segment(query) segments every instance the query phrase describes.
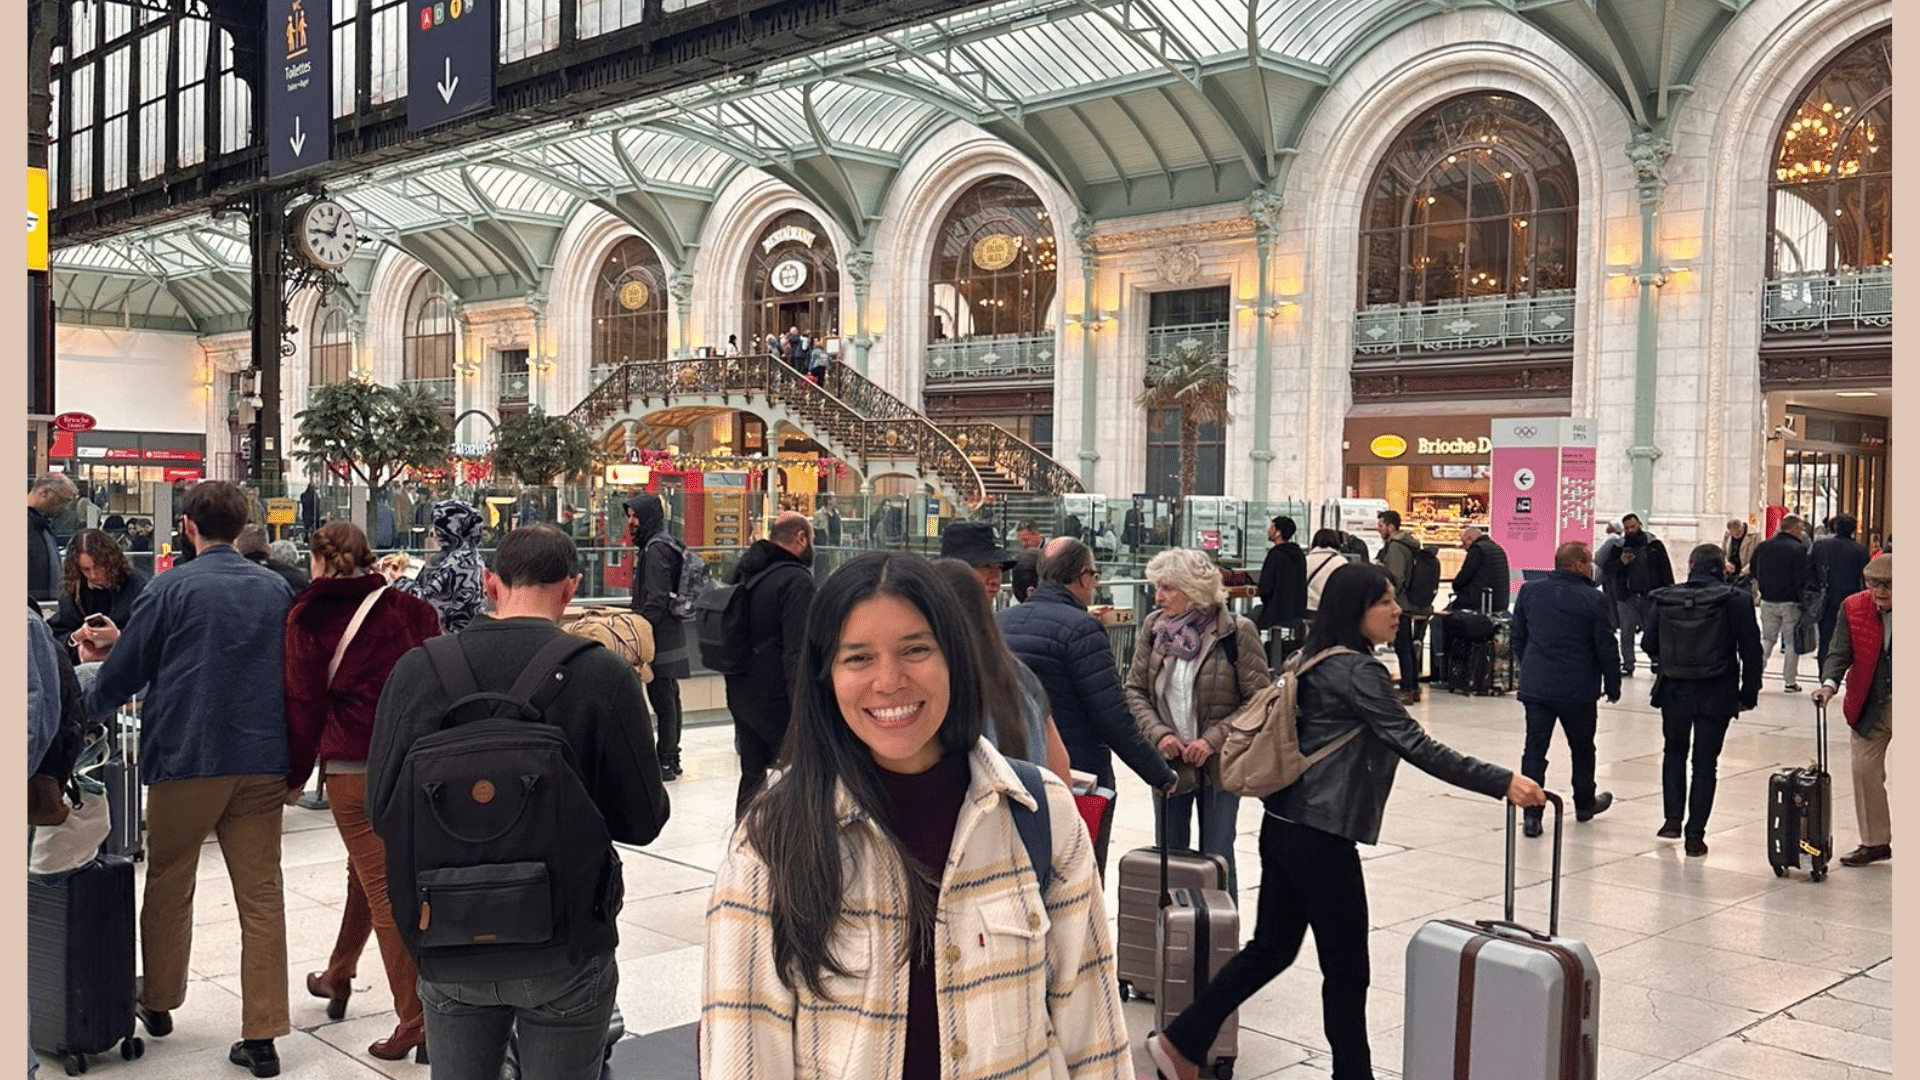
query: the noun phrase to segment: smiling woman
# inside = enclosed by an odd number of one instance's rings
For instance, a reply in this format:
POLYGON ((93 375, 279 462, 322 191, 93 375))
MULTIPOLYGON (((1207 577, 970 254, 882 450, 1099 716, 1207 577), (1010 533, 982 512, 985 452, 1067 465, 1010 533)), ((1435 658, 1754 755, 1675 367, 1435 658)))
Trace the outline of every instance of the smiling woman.
POLYGON ((1090 842, 1065 785, 1028 763, 1009 764, 987 741, 978 649, 950 586, 917 554, 879 551, 856 558, 824 581, 809 613, 806 658, 779 775, 749 807, 719 873, 709 911, 701 1045, 703 1075, 738 1077, 832 1075, 934 1078, 955 1073, 1030 1078, 1130 1076, 1107 925, 1090 842))

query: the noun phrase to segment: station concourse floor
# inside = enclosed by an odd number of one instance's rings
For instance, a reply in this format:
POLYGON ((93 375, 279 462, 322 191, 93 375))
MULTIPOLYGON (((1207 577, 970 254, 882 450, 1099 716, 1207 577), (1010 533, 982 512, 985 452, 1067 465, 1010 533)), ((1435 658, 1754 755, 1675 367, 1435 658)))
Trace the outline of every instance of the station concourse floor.
MULTIPOLYGON (((1892 1075, 1893 875, 1890 861, 1855 870, 1835 864, 1826 882, 1772 875, 1763 848, 1767 774, 1812 758, 1813 710, 1805 694, 1784 694, 1777 673, 1769 677, 1758 709, 1738 717, 1726 741, 1706 858, 1686 858, 1677 843, 1653 836, 1660 823, 1660 724, 1644 673, 1599 717, 1599 781, 1618 801, 1587 825, 1567 820, 1562 932, 1588 942, 1601 968, 1601 1080, 1864 1080, 1892 1075)), ((698 1018, 704 914, 710 882, 729 830, 737 769, 725 712, 692 713, 684 742, 685 777, 670 784, 672 819, 655 845, 628 852, 618 998, 629 1034, 612 1061, 619 1080, 692 1080, 690 1024, 698 1018)), ((1453 789, 1403 765, 1377 847, 1363 847, 1372 933, 1371 1033, 1377 1075, 1399 1076, 1405 951, 1410 934, 1429 918, 1500 916, 1505 819, 1499 803, 1453 789)), ((368 944, 346 1020, 327 1021, 324 1002, 306 995, 302 976, 325 965, 345 895, 345 851, 326 811, 287 810, 284 855, 293 1033, 277 1041, 285 1076, 319 1080, 426 1080, 426 1067, 373 1060, 364 1049, 394 1027, 376 946, 368 944)), ((200 864, 190 990, 171 1037, 148 1040, 144 1059, 126 1064, 114 1053, 93 1060, 94 1073, 171 1080, 247 1075, 224 1059, 239 1030, 238 929, 222 862, 211 843, 200 864)), ((1237 1080, 1318 1080, 1330 1076, 1311 936, 1295 966, 1243 1006, 1237 1080)), ((1430 689, 1413 711, 1435 736, 1465 753, 1516 764, 1524 741, 1521 708, 1511 697, 1467 698, 1430 689)), ((1151 841, 1152 815, 1147 788, 1123 768, 1106 888, 1112 919, 1118 854, 1151 841)), ((1537 928, 1546 923, 1550 838, 1521 839, 1518 919, 1537 928)), ((1844 725, 1835 707, 1831 745, 1837 850, 1857 844, 1844 725)), ((1246 912, 1257 900, 1259 807, 1242 803, 1237 851, 1246 912)), ((1126 1005, 1138 1076, 1155 1075, 1141 1045, 1153 1022, 1150 1003, 1126 1005)), ((1556 738, 1547 786, 1565 792, 1565 744, 1556 738)), ((61 1063, 43 1057, 43 1076, 62 1076, 61 1063)))

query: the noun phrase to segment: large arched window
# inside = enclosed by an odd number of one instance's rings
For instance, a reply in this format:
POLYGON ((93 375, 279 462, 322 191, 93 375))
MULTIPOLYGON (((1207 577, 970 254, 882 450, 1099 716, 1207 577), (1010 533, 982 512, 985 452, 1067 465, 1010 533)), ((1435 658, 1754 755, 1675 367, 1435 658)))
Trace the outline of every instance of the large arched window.
POLYGON ((594 301, 593 368, 596 384, 621 364, 667 359, 668 353, 668 319, 665 275, 660 259, 650 244, 634 236, 621 241, 610 253, 599 274, 594 301))
POLYGON ((1577 175, 1566 141, 1553 121, 1535 105, 1512 94, 1477 92, 1444 101, 1407 126, 1392 145, 1375 174, 1363 212, 1360 305, 1417 304, 1485 297, 1525 297, 1573 287, 1578 195, 1577 175))
POLYGON ((351 375, 353 344, 347 308, 333 301, 327 301, 317 308, 314 316, 310 350, 310 387, 344 383, 351 375))
POLYGON ((974 184, 963 193, 948 212, 937 233, 930 270, 931 293, 929 341, 999 336, 1035 336, 1051 333, 1056 277, 1056 239, 1048 212, 1036 194, 1018 179, 996 176, 974 184))
POLYGON ((749 256, 745 293, 748 328, 758 341, 742 341, 743 350, 763 349, 766 336, 782 334, 794 327, 819 342, 839 336, 839 289, 837 259, 830 240, 813 216, 801 210, 791 210, 779 215, 763 229, 749 256))
POLYGON ((429 272, 420 277, 411 290, 405 308, 405 325, 403 333, 403 382, 450 381, 454 378, 455 338, 454 317, 446 288, 437 275, 429 272))
POLYGON ((1812 80, 1783 124, 1775 144, 1770 187, 1773 243, 1770 250, 1771 278, 1892 266, 1893 94, 1891 83, 1891 31, 1883 29, 1847 49, 1812 80))

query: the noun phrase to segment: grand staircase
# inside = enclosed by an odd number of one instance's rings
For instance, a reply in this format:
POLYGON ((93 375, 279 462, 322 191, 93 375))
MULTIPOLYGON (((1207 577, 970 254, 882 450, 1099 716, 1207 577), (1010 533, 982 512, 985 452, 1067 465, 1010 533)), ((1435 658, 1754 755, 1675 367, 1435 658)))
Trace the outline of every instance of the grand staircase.
POLYGON ((832 364, 821 386, 779 361, 762 355, 630 363, 617 368, 568 414, 568 419, 597 440, 613 425, 673 405, 713 405, 748 409, 791 421, 834 455, 870 476, 899 471, 936 486, 953 504, 975 510, 990 496, 1009 515, 1037 500, 1050 508, 1055 496, 1084 491, 1076 476, 1037 448, 990 422, 938 424, 845 364, 832 364))

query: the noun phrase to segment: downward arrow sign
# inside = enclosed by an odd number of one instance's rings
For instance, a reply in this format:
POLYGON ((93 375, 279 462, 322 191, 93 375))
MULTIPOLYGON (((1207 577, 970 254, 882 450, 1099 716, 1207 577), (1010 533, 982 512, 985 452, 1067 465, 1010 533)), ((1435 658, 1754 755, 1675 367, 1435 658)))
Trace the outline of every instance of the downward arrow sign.
POLYGON ((445 61, 445 66, 443 79, 437 83, 436 87, 443 99, 443 104, 449 104, 452 97, 459 83, 459 79, 451 71, 451 60, 449 56, 445 61))
POLYGON ((295 116, 293 134, 288 140, 293 153, 297 157, 301 155, 304 145, 305 137, 301 129, 301 117, 295 116))

